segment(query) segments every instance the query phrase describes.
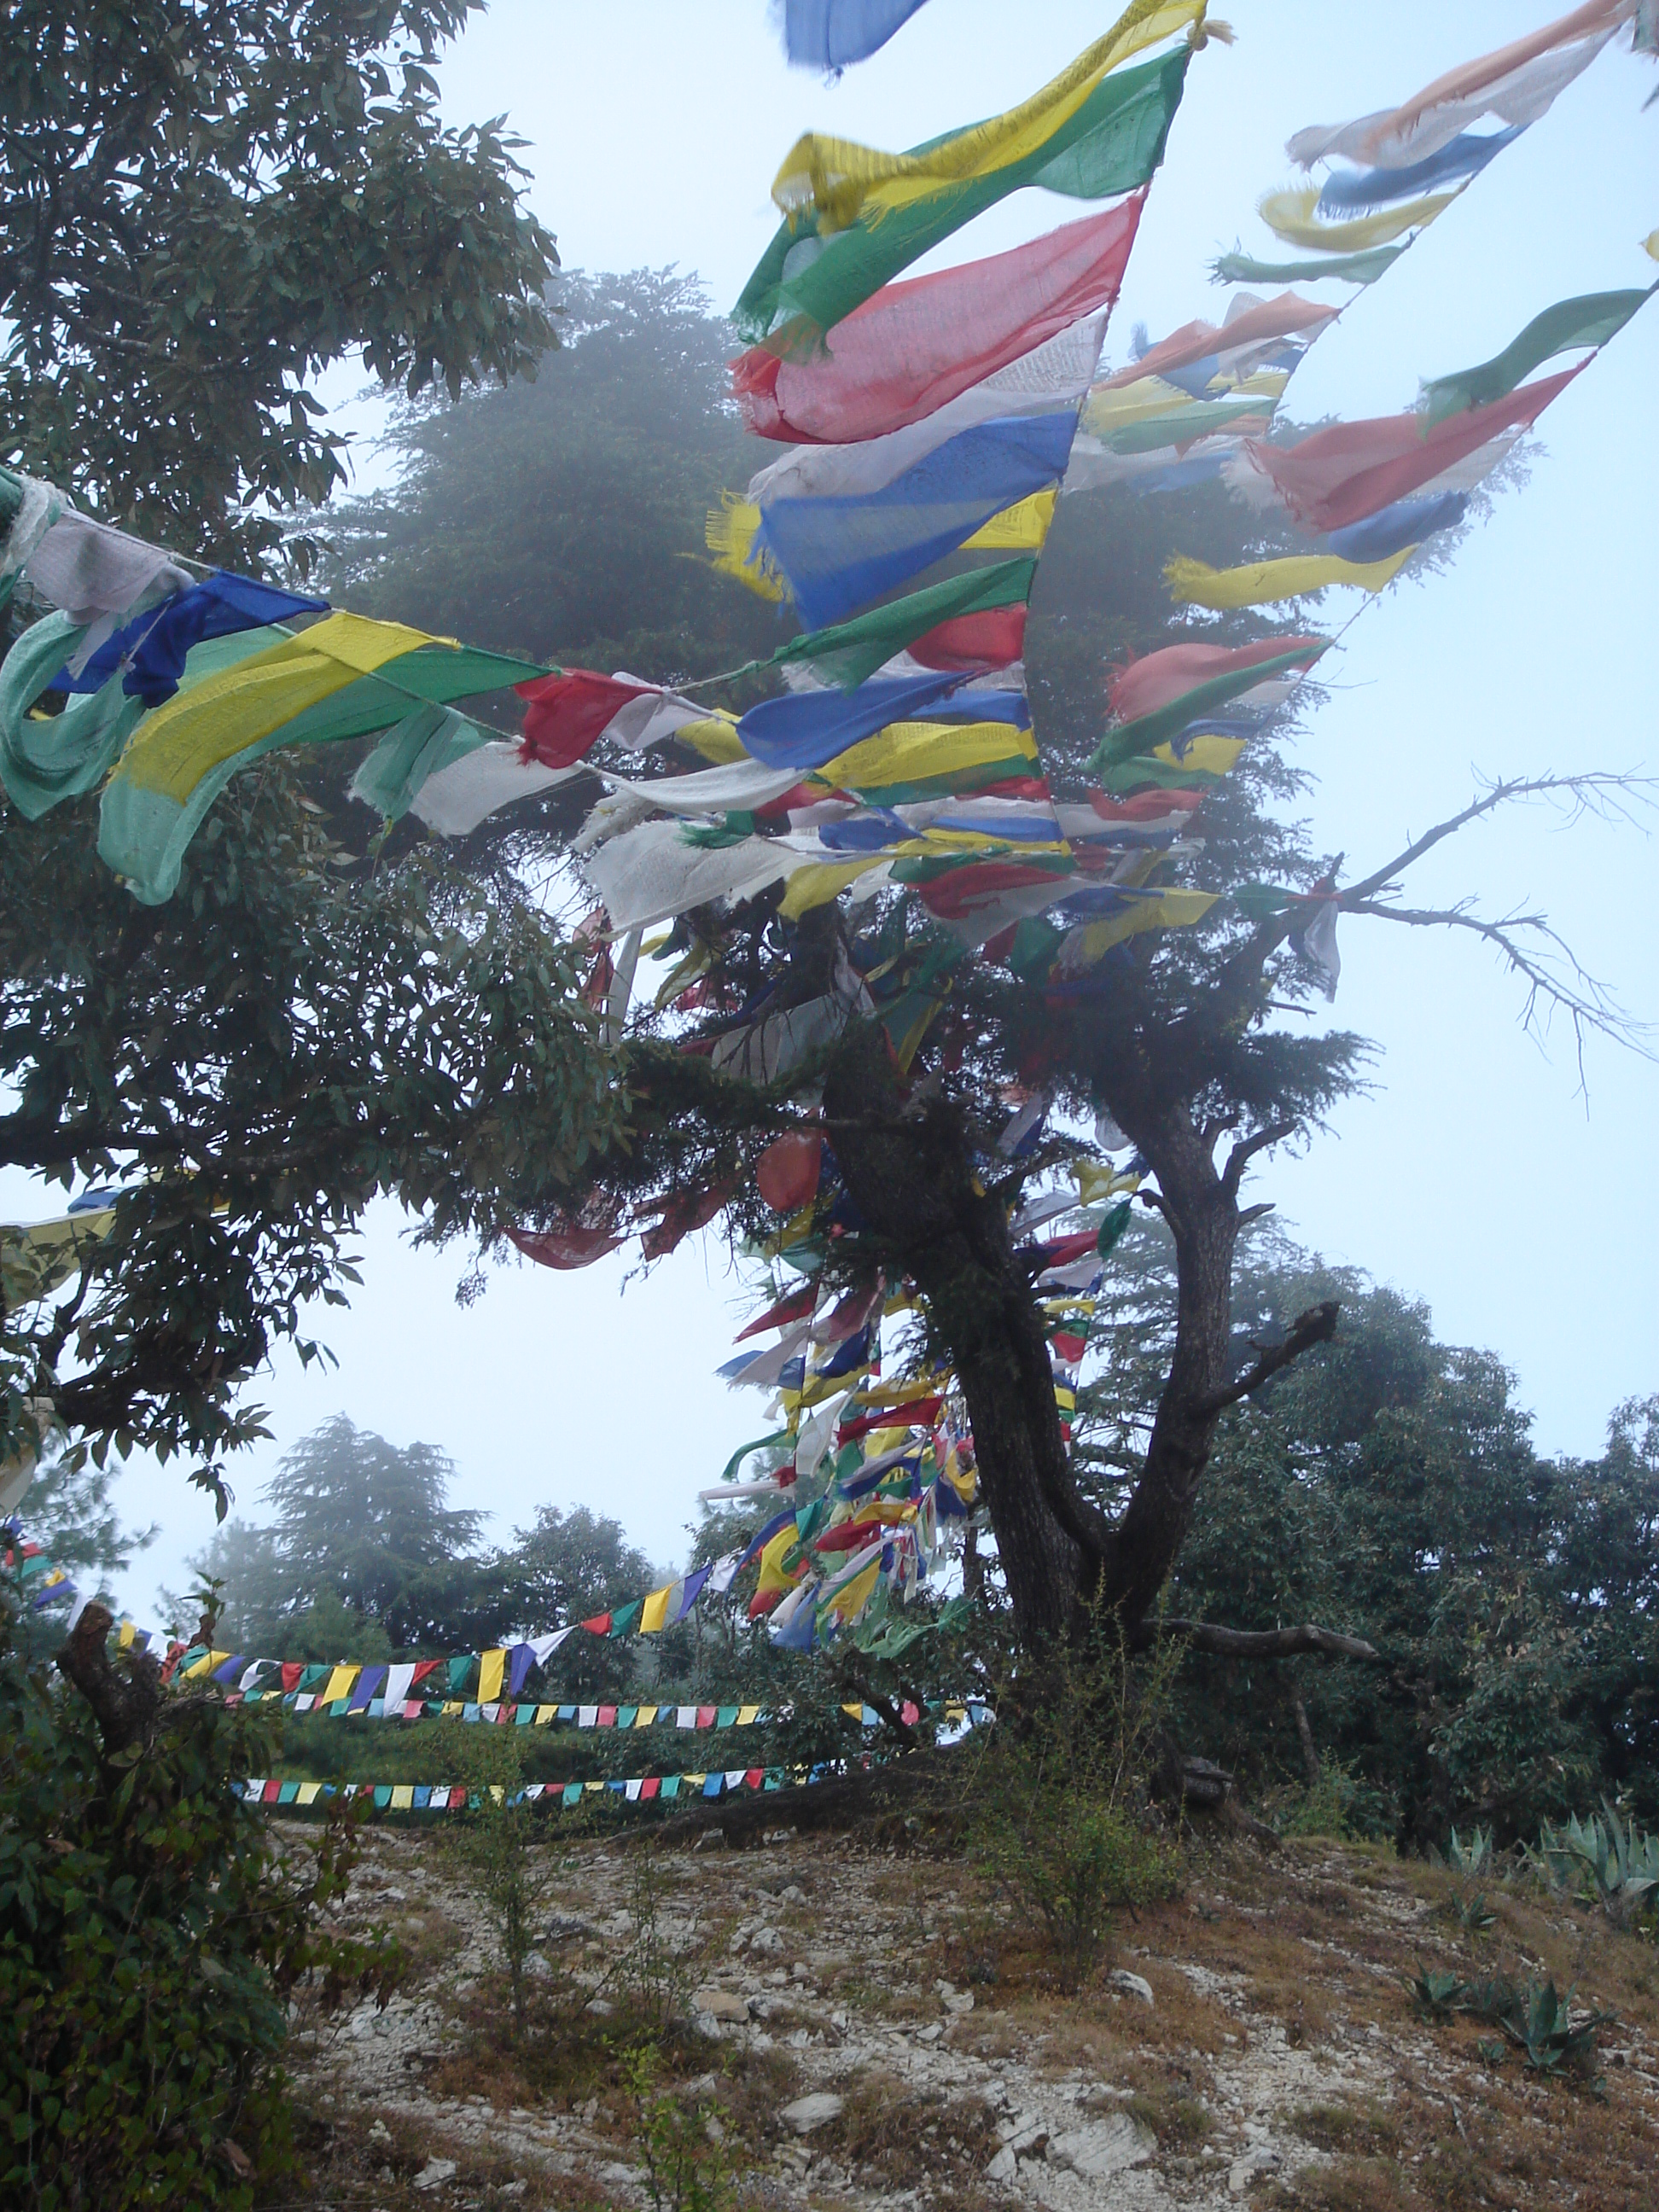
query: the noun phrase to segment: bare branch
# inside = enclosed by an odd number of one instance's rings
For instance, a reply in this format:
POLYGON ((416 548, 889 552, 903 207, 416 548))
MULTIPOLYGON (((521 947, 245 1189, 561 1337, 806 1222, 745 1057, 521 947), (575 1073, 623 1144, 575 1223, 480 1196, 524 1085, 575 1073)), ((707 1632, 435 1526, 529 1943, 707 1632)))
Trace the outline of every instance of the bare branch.
POLYGON ((1193 1411, 1198 1419, 1211 1417, 1253 1393, 1314 1346, 1332 1340, 1340 1310, 1339 1301, 1326 1301, 1300 1315, 1282 1342, 1263 1351, 1255 1365, 1234 1382, 1200 1401, 1193 1411))
POLYGON ((1389 886, 1394 878, 1448 837, 1504 804, 1534 799, 1570 801, 1569 820, 1592 812, 1603 820, 1636 820, 1632 802, 1638 799, 1651 807, 1652 780, 1613 771, 1595 771, 1577 775, 1504 779, 1492 784, 1464 809, 1431 828, 1374 874, 1332 895, 1342 904, 1370 899, 1389 886))
POLYGON ((1223 1188, 1230 1196, 1237 1195, 1245 1166, 1254 1155, 1293 1134, 1297 1126, 1293 1121, 1272 1123, 1249 1138, 1238 1140, 1231 1148, 1222 1178, 1223 1188))
POLYGON ((1148 1617, 1137 1623, 1128 1637, 1135 1649, 1146 1648, 1161 1636, 1184 1638, 1193 1650, 1223 1657, 1239 1659, 1279 1659, 1310 1652, 1381 1664, 1382 1656, 1369 1642, 1310 1624, 1260 1632, 1239 1631, 1208 1623, 1148 1617))

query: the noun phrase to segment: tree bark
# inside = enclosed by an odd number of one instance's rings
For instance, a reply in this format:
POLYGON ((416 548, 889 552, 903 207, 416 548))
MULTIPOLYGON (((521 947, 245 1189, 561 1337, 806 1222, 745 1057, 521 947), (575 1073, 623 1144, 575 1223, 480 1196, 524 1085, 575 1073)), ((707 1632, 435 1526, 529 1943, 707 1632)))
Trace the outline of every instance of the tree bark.
POLYGON ((162 1702, 159 1665, 149 1653, 132 1653, 125 1673, 118 1672, 107 1657, 106 1641, 114 1620, 107 1608, 94 1601, 85 1607, 71 1635, 56 1656, 56 1665, 88 1701, 98 1725, 106 1761, 143 1742, 152 1734, 162 1702))

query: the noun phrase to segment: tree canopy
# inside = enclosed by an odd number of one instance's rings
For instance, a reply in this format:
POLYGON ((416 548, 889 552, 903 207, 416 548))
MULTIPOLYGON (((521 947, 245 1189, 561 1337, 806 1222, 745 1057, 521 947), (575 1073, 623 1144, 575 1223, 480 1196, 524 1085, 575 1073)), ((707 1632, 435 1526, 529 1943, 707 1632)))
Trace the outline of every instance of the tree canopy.
POLYGON ((318 372, 360 349, 371 374, 410 390, 529 372, 553 339, 542 289, 556 255, 551 236, 519 204, 513 141, 499 122, 455 129, 441 122, 433 65, 477 0, 262 0, 228 9, 210 0, 21 0, 0 64, 0 315, 4 320, 5 459, 84 493, 102 517, 182 551, 228 562, 267 550, 284 537, 281 514, 324 500, 344 472, 313 386, 318 372))

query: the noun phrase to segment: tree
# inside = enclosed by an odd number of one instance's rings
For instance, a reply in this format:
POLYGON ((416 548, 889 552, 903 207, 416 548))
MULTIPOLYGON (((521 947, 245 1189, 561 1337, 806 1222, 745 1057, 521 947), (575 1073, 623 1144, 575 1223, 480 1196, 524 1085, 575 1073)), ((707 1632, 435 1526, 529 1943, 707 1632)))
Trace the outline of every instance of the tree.
POLYGON ((562 342, 535 381, 470 394, 459 407, 430 397, 400 409, 389 434, 404 470, 395 490, 330 508, 331 573, 353 603, 388 619, 419 620, 487 647, 600 667, 641 668, 678 679, 708 675, 770 651, 784 632, 776 611, 714 574, 702 551, 704 513, 754 465, 725 393, 729 337, 697 281, 663 270, 621 275, 563 274, 549 292, 562 342))
MULTIPOLYGON (((822 1208, 824 1283, 911 1282, 921 1297, 913 1358, 949 1359, 971 1420, 981 1487, 1019 1634, 1028 1647, 1073 1632, 1097 1604, 1141 1634, 1186 1540, 1219 1419, 1335 1330, 1339 1301, 1327 1297, 1246 1352, 1229 1328, 1237 1237, 1258 1212, 1243 1195, 1251 1163, 1314 1127, 1361 1081, 1370 1048, 1350 1032, 1306 1027, 1323 978, 1299 945, 1316 885, 1338 914, 1478 934, 1521 980, 1528 1017, 1542 1006, 1565 1012, 1577 1031, 1621 1032, 1617 1011, 1564 955, 1541 915, 1484 921, 1470 906, 1426 913, 1398 903, 1397 882, 1422 854, 1498 806, 1528 799, 1620 811, 1625 785, 1593 775, 1501 783, 1348 885, 1290 810, 1304 788, 1279 744, 1319 692, 1305 681, 1229 776, 1203 775, 1202 852, 1178 842, 1137 880, 1220 894, 1197 927, 1132 937, 1071 986, 1034 981, 1060 933, 1039 923, 997 958, 970 959, 912 898, 885 891, 857 912, 828 903, 783 921, 775 889, 734 907, 684 916, 665 950, 696 975, 690 996, 634 1018, 626 1049, 631 1104, 627 1148, 593 1156, 586 1222, 704 1221, 722 1204, 730 1235, 775 1249, 777 1222, 755 1188, 758 1155, 781 1133, 821 1131, 832 1158, 822 1208), (1035 1279, 1041 1259, 1010 1235, 1009 1217, 1030 1176, 1091 1147, 1078 1131, 1106 1115, 1145 1164, 1141 1202, 1160 1213, 1174 1239, 1178 1292, 1156 1407, 1127 1480, 1110 1510, 1078 1482, 1063 1438, 1035 1279), (709 1051, 758 1018, 812 1005, 840 1008, 836 1038, 771 1087, 714 1073, 709 1051), (996 1153, 1011 1083, 1048 1094, 1054 1133, 1015 1164, 996 1153), (891 1038, 904 1024, 849 1009, 860 975, 909 1021, 935 1016, 913 1066, 896 1062, 891 1038), (822 1119, 793 1102, 805 1085, 822 1086, 822 1119)), ((1123 659, 1170 641, 1165 562, 1176 552, 1222 566, 1300 550, 1282 518, 1245 508, 1213 484, 1145 501, 1122 488, 1063 499, 1039 572, 1024 649, 1045 772, 1056 797, 1078 800, 1091 787, 1103 682, 1123 659)), ((1188 1625, 1200 1646, 1261 1658, 1340 1647, 1331 1631, 1285 1623, 1242 1643, 1224 1622, 1188 1625)), ((444 457, 417 456, 398 497, 416 507, 439 482, 453 504, 473 491, 467 441, 453 440, 444 457)), ((1230 646, 1291 635, 1291 625, 1235 613, 1177 634, 1230 646)), ((558 824, 503 819, 496 838, 519 862, 559 844, 558 824)), ((603 635, 623 630, 622 608, 591 617, 603 635)), ((550 568, 574 564, 549 539, 541 552, 550 568)), ((568 1223, 568 1201, 535 1221, 568 1223)))
POLYGON ((312 384, 320 370, 361 348, 371 374, 409 390, 529 373, 553 337, 542 290, 556 257, 552 239, 518 204, 513 140, 497 120, 456 131, 440 124, 432 64, 477 0, 258 0, 228 9, 215 0, 25 0, 10 12, 0 106, 0 316, 4 319, 5 459, 87 495, 102 519, 220 563, 245 562, 282 542, 281 513, 323 501, 344 472, 312 384))
MULTIPOLYGON (((17 1510, 27 1538, 69 1575, 81 1595, 111 1603, 110 1578, 128 1570, 133 1553, 149 1546, 156 1529, 125 1529, 110 1500, 113 1473, 59 1450, 50 1453, 37 1471, 17 1510)), ((14 1627, 12 1647, 31 1662, 43 1658, 62 1641, 64 1607, 26 1611, 14 1627)))
MULTIPOLYGON (((1257 1791, 1302 1783, 1334 1761, 1353 1793, 1352 1818, 1407 1842, 1442 1841, 1451 1825, 1490 1824, 1506 1839, 1534 1838, 1540 1820, 1593 1805, 1601 1791, 1651 1805, 1658 1776, 1651 1693, 1656 1552, 1650 1402, 1617 1410, 1604 1462, 1547 1461, 1534 1450, 1509 1372, 1492 1353, 1441 1345, 1421 1304, 1311 1259, 1261 1224, 1243 1240, 1234 1291, 1235 1363, 1315 1302, 1340 1299, 1342 1332, 1222 1417, 1190 1534, 1168 1589, 1174 1615, 1224 1619, 1241 1632, 1268 1635, 1285 1622, 1321 1619, 1384 1651, 1388 1667, 1303 1668, 1188 1654, 1180 1679, 1176 1719, 1184 1741, 1233 1769, 1257 1791)), ((1121 1248, 1100 1328, 1106 1366, 1079 1399, 1079 1458, 1092 1496, 1107 1504, 1132 1481, 1155 1410, 1178 1298, 1174 1249, 1162 1223, 1150 1223, 1121 1248)))
POLYGON ((428 858, 343 881, 337 854, 279 764, 231 787, 196 842, 180 892, 163 908, 139 908, 100 861, 86 803, 0 840, 0 1061, 12 1108, 0 1117, 0 1160, 61 1182, 139 1170, 73 1285, 5 1316, 0 1346, 15 1422, 23 1395, 50 1398, 68 1430, 99 1444, 198 1455, 194 1479, 217 1486, 222 1454, 263 1433, 258 1410, 238 1401, 240 1382, 286 1337, 307 1361, 321 1355, 302 1314, 306 1299, 340 1304, 353 1274, 345 1243, 372 1197, 391 1192, 420 1214, 422 1241, 494 1233, 514 1194, 562 1187, 585 1149, 615 1125, 607 1064, 595 1053, 573 969, 528 900, 468 884, 428 858))
POLYGON ((399 1449, 340 1413, 285 1453, 264 1492, 276 1519, 268 1528, 229 1522, 193 1566, 201 1577, 223 1584, 223 1634, 247 1653, 301 1658, 371 1660, 494 1643, 507 1622, 503 1583, 475 1549, 484 1515, 447 1504, 456 1469, 445 1454, 422 1443, 399 1449))
MULTIPOLYGON (((350 870, 297 775, 273 759, 231 784, 195 842, 177 894, 164 908, 139 907, 96 857, 97 806, 84 800, 7 830, 0 859, 2 1161, 56 1182, 133 1175, 108 1232, 65 1292, 5 1314, 0 1336, 5 1450, 40 1396, 80 1443, 191 1455, 224 1506, 221 1455, 264 1432, 240 1385, 284 1336, 316 1358, 301 1309, 354 1279, 345 1243, 376 1193, 398 1194, 434 1242, 495 1225, 514 1192, 561 1181, 615 1117, 571 970, 538 913, 510 884, 483 890, 434 860, 350 870)), ((0 274, 9 455, 172 550, 246 564, 282 538, 283 512, 324 498, 341 471, 307 378, 352 349, 409 390, 530 372, 553 336, 543 297, 552 241, 518 206, 501 127, 442 128, 428 64, 470 13, 470 0, 320 0, 228 9, 201 0, 35 0, 13 13, 4 61, 0 274)))

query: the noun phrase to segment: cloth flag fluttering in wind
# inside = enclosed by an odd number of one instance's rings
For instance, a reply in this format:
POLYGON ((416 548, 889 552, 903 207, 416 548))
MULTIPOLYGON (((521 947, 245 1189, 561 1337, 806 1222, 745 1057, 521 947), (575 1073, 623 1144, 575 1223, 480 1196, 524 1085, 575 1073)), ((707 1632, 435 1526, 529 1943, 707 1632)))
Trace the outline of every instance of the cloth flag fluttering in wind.
POLYGON ((746 339, 806 358, 821 349, 825 335, 902 270, 1017 188, 1036 185, 1083 200, 1116 198, 1145 185, 1159 165, 1191 54, 1188 45, 1119 76, 1109 74, 1119 61, 1194 21, 1201 0, 1170 0, 1170 4, 1129 10, 1144 18, 1137 28, 1100 42, 1024 106, 896 156, 812 135, 798 143, 773 189, 787 216, 734 307, 732 319, 746 339))
POLYGON ((832 328, 824 354, 805 361, 788 361, 764 346, 755 346, 732 363, 732 391, 751 433, 797 443, 836 443, 881 436, 931 414, 966 390, 1005 370, 1074 323, 1115 304, 1144 204, 1144 192, 1135 192, 1121 204, 999 255, 886 286, 832 328))
POLYGON ((785 49, 791 64, 836 71, 867 58, 885 45, 923 3, 923 0, 783 0, 785 49))

